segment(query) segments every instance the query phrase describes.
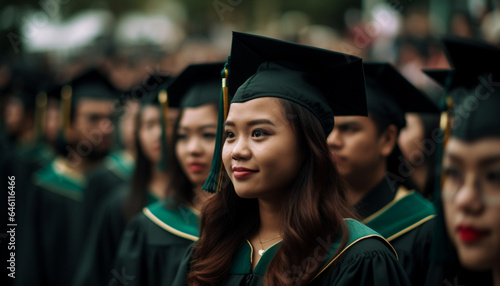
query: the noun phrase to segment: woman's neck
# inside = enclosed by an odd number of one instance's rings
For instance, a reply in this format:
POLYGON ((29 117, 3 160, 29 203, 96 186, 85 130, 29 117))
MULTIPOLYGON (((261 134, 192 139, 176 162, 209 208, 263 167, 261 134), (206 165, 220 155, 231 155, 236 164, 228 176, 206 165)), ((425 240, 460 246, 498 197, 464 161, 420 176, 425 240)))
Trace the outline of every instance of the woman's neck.
POLYGON ((166 197, 166 191, 168 184, 168 177, 166 173, 157 169, 155 164, 153 164, 152 169, 152 173, 151 180, 149 184, 149 189, 152 193, 155 196, 160 199, 162 199, 166 197))
POLYGON ((280 230, 280 218, 281 206, 274 202, 270 202, 259 199, 259 206, 260 226, 258 232, 262 237, 260 238, 264 239, 270 236, 279 234, 280 230))

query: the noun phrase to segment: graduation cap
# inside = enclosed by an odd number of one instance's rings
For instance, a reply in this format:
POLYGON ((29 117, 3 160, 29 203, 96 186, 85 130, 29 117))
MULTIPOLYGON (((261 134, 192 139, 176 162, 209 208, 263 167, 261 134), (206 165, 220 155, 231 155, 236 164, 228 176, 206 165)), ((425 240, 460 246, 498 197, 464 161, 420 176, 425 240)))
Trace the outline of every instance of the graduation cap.
POLYGON ((64 130, 68 129, 73 117, 77 105, 80 100, 84 99, 107 100, 111 101, 118 100, 119 93, 105 76, 100 71, 95 68, 91 68, 89 69, 62 86, 61 91, 61 100, 62 102, 61 107, 63 119, 63 126, 64 130))
POLYGON ((217 63, 196 64, 188 66, 167 88, 169 96, 172 96, 171 103, 181 108, 196 107, 204 105, 208 103, 218 103, 220 98, 221 84, 220 71, 224 68, 224 63, 221 62, 217 63))
POLYGON ((222 126, 227 116, 229 94, 233 96, 231 102, 242 102, 263 97, 276 97, 292 101, 306 108, 318 118, 322 126, 326 138, 333 128, 334 124, 334 115, 367 115, 363 68, 361 58, 350 55, 260 36, 237 32, 233 32, 231 54, 225 67, 221 74, 223 78, 223 88, 221 104, 225 112, 219 112, 219 120, 214 157, 210 174, 202 189, 213 193, 220 187, 222 178, 221 148, 222 136, 222 126), (227 87, 224 80, 227 79, 227 87))
POLYGON ((455 69, 446 71, 424 71, 428 76, 444 86, 446 94, 443 98, 444 105, 442 109, 447 109, 451 115, 447 117, 447 122, 442 122, 443 127, 447 126, 449 135, 468 141, 476 140, 484 137, 500 135, 500 121, 494 119, 500 108, 500 67, 493 59, 500 58, 500 49, 485 43, 473 40, 469 40, 453 37, 447 37, 442 40, 449 62, 455 69))
POLYGON ((364 70, 365 74, 368 112, 372 115, 376 116, 379 121, 380 119, 382 125, 395 124, 399 130, 406 125, 405 113, 439 113, 437 106, 431 100, 404 77, 391 65, 387 63, 364 63, 364 70))

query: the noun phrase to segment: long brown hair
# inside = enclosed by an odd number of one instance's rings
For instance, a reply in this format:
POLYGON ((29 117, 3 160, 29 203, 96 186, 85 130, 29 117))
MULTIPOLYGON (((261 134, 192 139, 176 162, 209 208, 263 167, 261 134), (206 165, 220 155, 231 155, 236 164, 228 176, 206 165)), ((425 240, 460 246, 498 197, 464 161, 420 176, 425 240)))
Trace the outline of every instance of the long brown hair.
MULTIPOLYGON (((285 117, 289 120, 304 153, 305 161, 296 179, 284 199, 280 220, 283 241, 268 266, 264 279, 264 285, 303 285, 308 283, 320 269, 324 257, 329 249, 322 249, 320 261, 314 261, 313 254, 318 247, 320 240, 331 241, 342 233, 342 241, 337 253, 346 245, 349 233, 343 218, 354 217, 345 199, 345 192, 336 168, 331 159, 324 132, 318 119, 304 107, 292 102, 280 99, 285 117), (293 274, 292 269, 301 269, 293 274)), ((223 283, 230 270, 234 256, 245 241, 256 232, 260 223, 257 199, 243 199, 237 196, 233 185, 228 178, 227 174, 223 169, 224 183, 220 192, 209 199, 202 212, 200 239, 194 248, 190 272, 187 278, 188 285, 219 285, 223 283)))

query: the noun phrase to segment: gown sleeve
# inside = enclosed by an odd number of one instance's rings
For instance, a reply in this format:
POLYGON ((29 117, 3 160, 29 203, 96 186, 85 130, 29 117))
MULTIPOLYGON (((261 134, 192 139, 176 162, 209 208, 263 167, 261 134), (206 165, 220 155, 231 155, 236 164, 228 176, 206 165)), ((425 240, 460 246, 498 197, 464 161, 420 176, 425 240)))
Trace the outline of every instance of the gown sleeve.
POLYGON ((328 273, 326 273, 324 278, 318 277, 319 281, 313 281, 313 285, 361 285, 388 286, 411 285, 407 276, 393 253, 380 240, 373 238, 369 238, 361 241, 350 247, 328 273))

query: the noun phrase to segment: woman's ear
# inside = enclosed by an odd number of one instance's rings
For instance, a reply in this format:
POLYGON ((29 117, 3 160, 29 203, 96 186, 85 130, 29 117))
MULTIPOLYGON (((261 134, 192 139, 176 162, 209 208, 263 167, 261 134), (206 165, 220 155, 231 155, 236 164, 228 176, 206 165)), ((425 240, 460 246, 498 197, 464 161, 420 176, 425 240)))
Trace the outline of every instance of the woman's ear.
POLYGON ((398 130, 396 126, 392 124, 391 123, 379 137, 379 142, 380 154, 385 157, 388 157, 392 152, 394 148, 397 141, 398 134, 398 130))

